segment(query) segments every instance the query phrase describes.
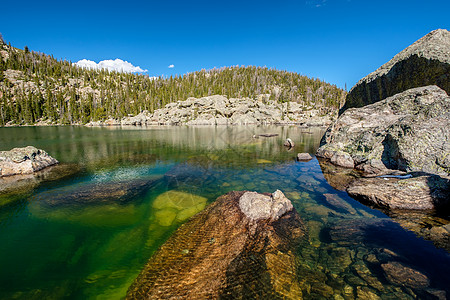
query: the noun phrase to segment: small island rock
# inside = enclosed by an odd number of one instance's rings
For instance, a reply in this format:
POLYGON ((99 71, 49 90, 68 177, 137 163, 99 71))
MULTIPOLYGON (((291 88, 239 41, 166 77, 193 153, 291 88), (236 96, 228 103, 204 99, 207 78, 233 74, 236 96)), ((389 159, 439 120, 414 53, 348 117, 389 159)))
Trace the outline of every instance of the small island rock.
POLYGON ((297 156, 297 160, 300 161, 310 161, 313 157, 308 153, 298 153, 297 156))
POLYGON ((7 176, 26 174, 30 174, 37 171, 41 170, 49 166, 57 164, 58 162, 57 160, 50 156, 44 151, 31 146, 28 146, 23 148, 15 148, 9 151, 0 151, 0 177, 7 176))

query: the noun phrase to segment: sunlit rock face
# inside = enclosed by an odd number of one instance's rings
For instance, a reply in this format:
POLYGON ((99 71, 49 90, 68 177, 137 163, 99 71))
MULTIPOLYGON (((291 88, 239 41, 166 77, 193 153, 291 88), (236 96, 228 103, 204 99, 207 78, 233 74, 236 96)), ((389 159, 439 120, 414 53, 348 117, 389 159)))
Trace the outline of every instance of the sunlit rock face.
POLYGON ((139 276, 128 291, 127 299, 172 299, 181 298, 185 299, 250 298, 281 298, 298 299, 302 297, 302 292, 296 273, 296 263, 293 252, 302 240, 305 234, 303 223, 290 202, 280 190, 272 194, 260 194, 252 192, 231 192, 220 197, 204 210, 193 217, 178 229, 160 249, 150 259, 139 276))
POLYGON ((278 219, 287 212, 293 209, 292 203, 284 195, 279 189, 270 196, 259 194, 255 192, 247 192, 242 195, 239 200, 239 206, 242 212, 249 218, 254 221, 264 219, 268 219, 273 221, 278 219))
POLYGON ((219 125, 282 124, 286 125, 299 124, 310 126, 328 126, 337 117, 337 110, 333 108, 312 109, 296 102, 289 102, 280 104, 272 100, 261 101, 248 98, 229 98, 219 95, 206 96, 208 97, 196 98, 191 97, 186 100, 169 103, 165 107, 155 110, 153 114, 147 111, 144 111, 136 116, 126 117, 120 121, 121 125, 219 125))
POLYGON ((396 55, 388 62, 372 73, 360 80, 351 90, 347 96, 345 104, 341 111, 342 112, 349 108, 360 107, 373 103, 402 92, 409 89, 429 85, 437 85, 448 93, 450 93, 450 79, 448 75, 450 72, 450 32, 443 29, 439 29, 429 33, 396 55))
POLYGON ((44 151, 31 146, 28 146, 23 148, 15 148, 9 151, 0 151, 0 177, 7 176, 17 175, 28 174, 41 170, 49 166, 54 165, 59 162, 44 151))
POLYGON ((359 108, 349 109, 343 113, 333 125, 329 127, 321 142, 321 146, 315 155, 330 159, 332 163, 346 167, 354 167, 368 173, 385 173, 392 169, 406 171, 421 171, 441 175, 450 175, 450 163, 448 155, 450 151, 450 97, 443 90, 436 86, 428 86, 408 90, 379 102, 359 108), (333 159, 337 153, 345 153, 351 161, 333 159))

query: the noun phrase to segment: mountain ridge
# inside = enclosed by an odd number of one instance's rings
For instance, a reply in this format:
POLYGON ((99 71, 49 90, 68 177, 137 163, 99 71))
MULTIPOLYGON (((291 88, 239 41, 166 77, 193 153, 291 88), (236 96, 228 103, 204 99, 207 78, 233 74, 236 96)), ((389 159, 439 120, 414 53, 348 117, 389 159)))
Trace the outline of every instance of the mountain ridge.
POLYGON ((170 103, 194 97, 199 98, 218 94, 233 98, 250 98, 256 100, 267 95, 269 99, 281 104, 292 100, 308 107, 318 108, 322 107, 339 108, 342 104, 345 97, 345 91, 318 79, 310 78, 296 73, 261 67, 225 67, 218 69, 202 70, 177 76, 152 78, 147 75, 112 72, 105 70, 89 70, 77 67, 68 61, 58 61, 50 55, 30 51, 27 46, 23 51, 2 43, 0 47, 0 126, 28 125, 41 124, 45 125, 64 124, 84 124, 94 121, 103 121, 109 118, 119 119, 147 111, 152 112, 170 103))

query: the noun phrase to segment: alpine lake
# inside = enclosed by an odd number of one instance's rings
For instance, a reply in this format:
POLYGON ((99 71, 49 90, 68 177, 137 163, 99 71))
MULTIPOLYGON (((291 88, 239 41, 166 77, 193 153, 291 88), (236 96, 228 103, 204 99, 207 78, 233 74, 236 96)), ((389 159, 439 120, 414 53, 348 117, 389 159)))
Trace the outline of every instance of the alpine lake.
POLYGON ((46 151, 61 163, 15 182, 10 178, 0 179, 0 299, 123 299, 128 288, 151 256, 171 235, 178 227, 221 195, 234 190, 244 190, 271 193, 279 189, 290 199, 305 224, 307 235, 297 249, 297 274, 305 299, 443 299, 450 296, 450 257, 447 251, 403 228, 380 211, 364 206, 336 188, 340 183, 340 177, 325 163, 314 158, 307 162, 295 161, 297 153, 307 152, 313 155, 326 128, 312 128, 272 126, 200 127, 60 127, 0 128, 0 151, 30 145, 46 151), (398 282, 386 275, 381 266, 395 262, 419 271, 426 276, 425 283, 398 282), (292 150, 282 145, 287 137, 296 143, 292 150), (277 134, 271 137, 258 136, 266 133, 277 134))

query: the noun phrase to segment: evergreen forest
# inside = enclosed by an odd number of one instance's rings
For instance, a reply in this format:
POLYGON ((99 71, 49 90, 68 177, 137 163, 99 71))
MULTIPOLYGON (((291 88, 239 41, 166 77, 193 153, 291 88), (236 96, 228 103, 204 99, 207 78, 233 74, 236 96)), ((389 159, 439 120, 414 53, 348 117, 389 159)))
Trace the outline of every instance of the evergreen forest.
POLYGON ((0 39, 0 126, 35 124, 40 121, 49 124, 83 124, 93 121, 105 120, 109 118, 120 119, 125 116, 135 115, 145 110, 151 112, 174 101, 185 100, 189 97, 201 97, 218 94, 233 98, 247 98, 257 99, 260 94, 270 94, 270 99, 281 103, 289 101, 299 102, 307 108, 339 108, 344 102, 346 91, 318 79, 311 78, 292 72, 282 71, 265 67, 245 66, 236 66, 202 70, 182 75, 166 77, 151 77, 145 74, 126 73, 104 70, 91 70, 78 67, 66 60, 57 60, 53 56, 32 51, 26 47, 22 50, 13 47, 0 39))

